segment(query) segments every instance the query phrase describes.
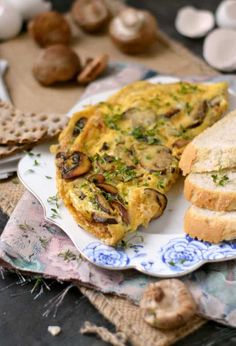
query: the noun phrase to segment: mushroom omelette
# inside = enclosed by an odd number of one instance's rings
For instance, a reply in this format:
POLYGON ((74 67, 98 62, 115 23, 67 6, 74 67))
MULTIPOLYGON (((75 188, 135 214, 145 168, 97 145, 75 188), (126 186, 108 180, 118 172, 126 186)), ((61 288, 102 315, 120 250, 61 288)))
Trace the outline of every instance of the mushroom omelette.
POLYGON ((219 119, 228 108, 227 91, 228 87, 226 83, 204 84, 181 82, 170 84, 154 84, 140 80, 123 88, 107 100, 94 106, 90 106, 72 116, 68 124, 59 137, 59 144, 51 148, 56 155, 57 183, 59 195, 79 225, 109 245, 116 245, 128 232, 132 232, 142 225, 146 227, 150 221, 161 216, 167 204, 166 194, 177 179, 180 173, 178 165, 181 154, 187 143, 207 127, 211 125, 219 119))

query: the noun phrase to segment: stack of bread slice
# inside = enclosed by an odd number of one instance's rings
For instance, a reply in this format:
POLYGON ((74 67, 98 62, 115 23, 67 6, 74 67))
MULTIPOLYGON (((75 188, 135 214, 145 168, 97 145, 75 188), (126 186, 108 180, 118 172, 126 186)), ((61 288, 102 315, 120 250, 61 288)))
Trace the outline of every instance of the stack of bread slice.
POLYGON ((186 233, 201 240, 217 243, 226 240, 231 240, 236 238, 236 110, 235 110, 206 130, 198 136, 185 148, 180 161, 180 166, 184 175, 188 175, 185 180, 184 193, 186 199, 192 203, 192 204, 186 212, 184 222, 184 228, 186 233))

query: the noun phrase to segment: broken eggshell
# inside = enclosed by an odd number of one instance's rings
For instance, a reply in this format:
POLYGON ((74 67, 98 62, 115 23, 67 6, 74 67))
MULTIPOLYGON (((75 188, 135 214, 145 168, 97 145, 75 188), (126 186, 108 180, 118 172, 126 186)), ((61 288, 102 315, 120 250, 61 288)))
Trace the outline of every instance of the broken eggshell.
POLYGON ((204 37, 214 26, 214 18, 213 14, 209 11, 205 10, 199 10, 191 6, 185 6, 180 9, 177 14, 175 22, 175 26, 177 31, 181 34, 187 37, 192 38, 197 38, 204 37))
POLYGON ((236 29, 236 1, 234 0, 225 0, 220 3, 216 11, 216 15, 215 13, 216 18, 216 22, 219 27, 227 28, 236 29))
POLYGON ((2 0, 0 0, 0 40, 5 40, 10 39, 18 35, 21 30, 22 25, 23 21, 22 17, 16 9, 2 0))
POLYGON ((43 0, 8 0, 9 4, 13 7, 20 13, 24 20, 28 20, 43 12, 48 11, 50 10, 52 6, 50 2, 47 2, 43 0))
POLYGON ((236 31, 229 29, 218 28, 211 32, 205 39, 203 46, 203 55, 208 64, 217 69, 221 71, 226 71, 224 72, 232 71, 236 69, 236 54, 235 50, 236 44, 236 31))

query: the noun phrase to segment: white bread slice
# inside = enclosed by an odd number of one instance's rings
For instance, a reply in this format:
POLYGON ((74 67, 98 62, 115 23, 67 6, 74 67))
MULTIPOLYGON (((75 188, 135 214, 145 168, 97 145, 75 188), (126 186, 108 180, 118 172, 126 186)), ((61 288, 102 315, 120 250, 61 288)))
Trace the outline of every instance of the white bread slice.
POLYGON ((226 212, 211 211, 206 209, 195 207, 197 206, 191 206, 186 212, 184 220, 184 229, 187 234, 194 238, 196 237, 200 240, 208 241, 214 243, 218 243, 225 240, 232 240, 236 238, 236 211, 226 212))
POLYGON ((216 123, 211 127, 202 132, 201 134, 194 138, 192 142, 188 144, 182 154, 179 166, 182 169, 184 176, 191 172, 200 173, 205 172, 218 171, 224 169, 229 169, 236 168, 236 110, 235 110, 216 123))
POLYGON ((229 211, 236 210, 236 171, 223 171, 225 172, 197 173, 190 173, 185 180, 184 189, 184 195, 186 199, 196 206, 202 208, 218 211, 229 211), (226 177, 228 180, 222 183, 223 186, 219 185, 219 181, 215 183, 213 178, 217 176, 219 179, 226 177))

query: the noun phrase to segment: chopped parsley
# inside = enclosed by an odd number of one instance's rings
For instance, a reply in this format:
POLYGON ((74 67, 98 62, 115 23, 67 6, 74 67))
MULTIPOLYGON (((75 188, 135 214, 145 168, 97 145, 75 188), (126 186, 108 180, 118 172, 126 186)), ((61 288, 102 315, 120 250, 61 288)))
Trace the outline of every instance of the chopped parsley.
POLYGON ((222 174, 221 173, 217 174, 213 174, 211 175, 212 179, 215 184, 215 185, 220 186, 224 186, 229 182, 229 178, 226 174, 222 174))
POLYGON ((52 211, 51 217, 52 219, 61 218, 61 217, 57 209, 53 208, 51 208, 51 213, 52 211))
POLYGON ((146 130, 142 127, 141 126, 134 128, 131 133, 132 136, 139 141, 147 142, 147 143, 151 145, 154 144, 159 144, 161 143, 160 139, 156 137, 156 133, 155 133, 154 129, 146 130))
POLYGON ((32 173, 36 172, 32 169, 28 169, 25 173, 27 174, 28 173, 32 173))
POLYGON ((185 105, 185 109, 188 114, 190 114, 192 112, 193 108, 193 105, 192 107, 188 101, 185 105))
POLYGON ((113 201, 117 199, 118 198, 114 195, 113 195, 110 193, 104 191, 102 192, 103 196, 107 199, 105 200, 112 201, 113 201))
POLYGON ((110 107, 110 111, 109 114, 105 114, 104 117, 104 121, 106 126, 112 129, 116 129, 117 130, 119 129, 118 126, 119 121, 122 119, 123 115, 123 114, 119 108, 115 107, 114 108, 110 107))
POLYGON ((187 94, 194 93, 198 91, 200 91, 199 87, 196 85, 188 83, 183 82, 179 82, 180 86, 178 92, 178 93, 183 94, 187 94))
POLYGON ((57 194, 56 195, 50 196, 48 197, 47 202, 52 205, 55 205, 58 209, 59 207, 59 198, 57 194))
POLYGON ((34 162, 34 166, 39 166, 40 164, 35 158, 34 162))
POLYGON ((172 266, 175 266, 175 262, 173 261, 169 261, 168 264, 172 266))
POLYGON ((47 248, 49 241, 49 239, 45 237, 39 237, 39 240, 41 245, 45 250, 47 248))
POLYGON ((18 226, 21 230, 26 231, 30 231, 35 229, 33 227, 26 223, 26 221, 22 224, 18 224, 18 226))
POLYGON ((78 256, 71 251, 72 250, 67 249, 67 250, 58 254, 58 257, 62 257, 66 263, 67 262, 73 261, 78 259, 78 256))
POLYGON ((182 126, 181 126, 177 129, 175 129, 175 131, 174 136, 176 137, 180 137, 187 140, 188 138, 189 140, 189 135, 185 132, 187 132, 187 129, 182 126))
POLYGON ((122 180, 126 182, 136 178, 136 173, 134 169, 136 167, 130 167, 128 166, 118 158, 116 158, 112 156, 107 155, 101 156, 97 153, 93 158, 92 160, 95 164, 94 170, 97 174, 100 170, 100 165, 102 164, 108 167, 109 164, 112 163, 112 169, 105 171, 103 174, 106 180, 111 180, 115 178, 121 179, 122 180))

